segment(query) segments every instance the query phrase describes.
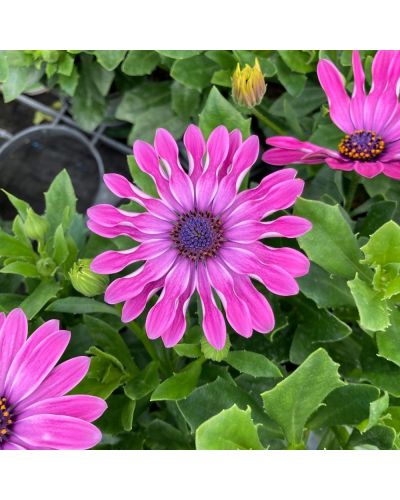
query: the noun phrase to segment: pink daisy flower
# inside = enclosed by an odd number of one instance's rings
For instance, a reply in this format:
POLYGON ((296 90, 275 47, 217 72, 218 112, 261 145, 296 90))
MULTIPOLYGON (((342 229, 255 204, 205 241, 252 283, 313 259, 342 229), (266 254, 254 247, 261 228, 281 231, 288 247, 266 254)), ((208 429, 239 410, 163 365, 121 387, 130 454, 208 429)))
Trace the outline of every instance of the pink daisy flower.
POLYGON ((104 178, 106 185, 117 196, 133 200, 145 207, 146 213, 127 212, 110 205, 97 205, 88 210, 88 227, 99 235, 110 238, 125 234, 141 244, 124 251, 108 251, 96 257, 90 268, 100 274, 116 273, 136 261, 145 261, 144 265, 132 273, 111 283, 105 292, 105 301, 111 304, 125 302, 122 312, 122 320, 127 323, 140 315, 150 297, 162 290, 157 302, 150 310, 146 319, 146 331, 150 339, 162 338, 165 346, 171 347, 181 339, 186 329, 185 313, 192 295, 197 290, 201 301, 203 313, 202 325, 207 341, 219 350, 225 345, 226 327, 224 318, 214 299, 214 291, 220 297, 227 319, 234 331, 245 337, 251 337, 253 330, 266 334, 274 328, 274 314, 266 298, 255 287, 250 278, 258 280, 272 293, 285 296, 297 294, 299 289, 294 278, 307 274, 310 262, 302 253, 290 248, 275 248, 264 245, 258 240, 276 236, 294 238, 307 232, 312 227, 306 219, 286 215, 267 222, 261 222, 265 217, 291 206, 303 190, 303 181, 295 178, 296 170, 285 169, 265 177, 257 187, 238 193, 241 182, 258 157, 260 143, 255 135, 242 142, 241 131, 235 130, 230 135, 224 125, 214 129, 206 143, 198 126, 190 125, 186 131, 184 139, 189 165, 189 174, 182 167, 179 160, 178 146, 170 133, 163 129, 157 130, 154 147, 140 140, 134 143, 134 156, 140 168, 153 178, 160 198, 152 198, 119 174, 107 174, 104 178))
POLYGON ((70 332, 60 329, 58 320, 47 321, 27 338, 28 326, 26 317, 21 309, 14 309, 7 316, 0 312, 0 450, 39 449, 85 449, 93 447, 101 440, 101 433, 91 422, 101 416, 107 406, 104 400, 94 396, 82 395, 65 395, 80 382, 88 371, 90 361, 88 357, 75 357, 56 366, 57 362, 62 355, 70 340, 70 332))
POLYGON ((359 53, 354 50, 353 55, 354 87, 351 99, 345 89, 343 77, 330 60, 322 60, 318 63, 317 74, 328 99, 331 119, 345 134, 336 151, 290 137, 273 137, 266 140, 267 144, 275 146, 263 154, 263 161, 273 165, 302 164, 318 164, 324 161, 333 169, 348 171, 354 170, 364 177, 372 178, 381 173, 391 178, 400 179, 400 105, 398 100, 400 72, 400 51, 378 51, 372 63, 372 86, 367 96, 365 89, 365 77, 359 53))

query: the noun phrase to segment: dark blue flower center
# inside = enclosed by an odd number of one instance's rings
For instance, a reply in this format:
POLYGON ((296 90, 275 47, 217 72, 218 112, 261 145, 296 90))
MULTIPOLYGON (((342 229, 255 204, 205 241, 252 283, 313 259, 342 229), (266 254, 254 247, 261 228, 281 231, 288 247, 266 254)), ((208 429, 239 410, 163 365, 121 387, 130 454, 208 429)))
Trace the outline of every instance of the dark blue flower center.
POLYGON ((373 160, 383 152, 385 145, 382 137, 371 131, 359 130, 344 137, 338 145, 339 152, 344 156, 353 160, 362 161, 369 161, 373 160))
POLYGON ((10 432, 10 429, 13 423, 12 415, 10 407, 5 397, 1 397, 0 400, 0 444, 7 439, 10 432))
POLYGON ((173 229, 171 235, 174 242, 180 254, 194 261, 207 258, 215 255, 223 240, 223 235, 221 221, 215 217, 208 211, 203 212, 197 210, 193 210, 180 216, 173 229))

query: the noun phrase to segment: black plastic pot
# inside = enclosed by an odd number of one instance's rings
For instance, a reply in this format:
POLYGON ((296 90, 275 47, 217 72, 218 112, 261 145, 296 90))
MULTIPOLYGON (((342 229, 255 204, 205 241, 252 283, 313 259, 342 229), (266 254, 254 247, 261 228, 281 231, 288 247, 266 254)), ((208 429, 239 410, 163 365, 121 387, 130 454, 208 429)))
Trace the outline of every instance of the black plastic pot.
MULTIPOLYGON (((31 204, 35 211, 41 213, 44 209, 44 195, 55 176, 63 169, 67 170, 72 180, 78 200, 78 210, 83 213, 92 204, 110 200, 102 181, 104 170, 102 158, 96 149, 86 137, 75 129, 62 125, 40 125, 25 129, 12 137, 0 146, 0 187, 31 204)), ((14 208, 10 205, 5 196, 0 194, 0 216, 4 219, 12 219, 15 214, 14 208)))

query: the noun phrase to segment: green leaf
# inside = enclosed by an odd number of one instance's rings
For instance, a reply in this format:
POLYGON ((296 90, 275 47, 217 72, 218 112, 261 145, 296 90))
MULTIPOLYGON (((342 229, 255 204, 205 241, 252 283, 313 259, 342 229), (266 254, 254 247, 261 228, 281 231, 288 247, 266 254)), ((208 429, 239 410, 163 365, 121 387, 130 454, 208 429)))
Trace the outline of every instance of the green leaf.
POLYGON ((380 357, 378 355, 375 344, 370 337, 365 335, 363 338, 363 347, 360 358, 362 370, 362 379, 365 380, 396 397, 400 397, 400 367, 395 364, 380 357))
POLYGON ((13 100, 23 92, 31 87, 35 83, 39 81, 42 72, 32 67, 18 67, 10 65, 8 69, 8 77, 2 87, 2 91, 4 98, 4 102, 7 103, 13 100))
POLYGON ((358 448, 362 449, 365 445, 369 445, 374 447, 380 450, 389 450, 393 448, 394 441, 396 437, 396 433, 394 429, 390 427, 382 425, 377 425, 372 428, 368 431, 363 434, 361 434, 358 430, 354 430, 351 436, 347 445, 347 448, 358 448))
POLYGON ((247 138, 250 134, 250 129, 251 119, 245 119, 241 114, 229 101, 225 99, 216 87, 213 87, 210 92, 205 105, 199 116, 199 125, 203 132, 207 137, 213 129, 222 124, 224 125, 231 131, 236 128, 240 129, 244 137, 247 138))
POLYGON ((3 82, 7 80, 8 76, 8 64, 6 55, 0 53, 0 82, 3 82))
POLYGON ((19 305, 24 311, 30 321, 48 302, 52 299, 56 297, 58 292, 62 288, 59 284, 53 281, 42 281, 24 301, 19 305))
POLYGON ((94 343, 108 354, 118 359, 128 373, 134 375, 138 373, 138 369, 132 358, 129 350, 125 342, 119 333, 107 323, 93 316, 85 316, 84 322, 88 327, 94 343))
POLYGON ((190 363, 180 372, 165 380, 156 388, 151 397, 151 401, 170 400, 179 400, 187 397, 195 388, 201 373, 202 365, 205 360, 200 358, 190 363))
POLYGON ((196 449, 201 450, 259 450, 263 449, 258 436, 257 429, 252 420, 251 415, 251 409, 247 408, 245 411, 240 409, 235 405, 228 409, 223 411, 202 424, 196 431, 196 449))
POLYGON ((128 167, 132 178, 137 186, 143 191, 149 195, 154 197, 158 197, 158 192, 155 184, 151 176, 141 170, 138 165, 133 155, 127 155, 128 167))
POLYGON ((356 239, 340 210, 338 205, 332 206, 326 204, 318 201, 299 198, 295 207, 295 214, 303 217, 309 220, 313 225, 312 230, 298 239, 301 248, 306 252, 310 259, 315 262, 330 273, 336 274, 345 278, 353 278, 357 270, 362 268, 359 263, 361 255, 356 239))
POLYGON ((183 432, 167 422, 166 422, 157 418, 150 422, 146 429, 147 438, 146 441, 146 445, 155 450, 173 450, 192 449, 193 446, 187 436, 183 432))
POLYGON ((138 400, 142 398, 154 390, 158 386, 160 381, 158 373, 158 363, 153 361, 148 364, 145 369, 129 381, 124 387, 125 394, 130 398, 134 400, 138 400))
POLYGON ((315 66, 314 64, 310 63, 310 53, 307 53, 307 51, 293 50, 282 50, 277 51, 287 66, 293 71, 300 73, 308 73, 314 70, 315 66))
POLYGON ((135 123, 139 116, 151 108, 161 105, 165 105, 169 103, 171 98, 170 91, 171 86, 169 82, 155 82, 147 81, 135 86, 124 93, 116 111, 115 117, 118 119, 127 121, 131 123, 135 123))
POLYGON ((292 363, 299 364, 318 347, 321 347, 328 343, 340 341, 349 336, 352 332, 350 327, 333 314, 325 309, 319 309, 310 301, 300 298, 296 299, 298 306, 298 323, 290 350, 290 359, 292 363))
POLYGON ((264 392, 262 396, 267 413, 281 426, 290 445, 296 447, 302 443, 303 430, 308 419, 331 391, 342 384, 338 372, 338 364, 334 363, 324 349, 318 349, 306 359, 304 363, 285 379, 276 385, 272 390, 264 392))
POLYGON ((45 309, 47 311, 71 314, 77 315, 78 314, 110 314, 119 317, 121 316, 115 308, 104 303, 96 301, 95 299, 84 297, 77 297, 72 296, 60 299, 53 302, 45 309))
POLYGON ((46 218, 49 223, 50 228, 49 229, 50 234, 56 231, 56 229, 61 223, 65 229, 67 229, 76 213, 76 202, 77 200, 71 180, 66 170, 62 170, 54 179, 45 195, 46 208, 45 212, 46 218))
POLYGON ((294 97, 297 97, 303 92, 307 78, 303 75, 294 73, 288 68, 289 67, 278 58, 275 63, 276 63, 278 78, 279 80, 288 92, 288 93, 294 97))
POLYGON ((245 351, 231 351, 225 361, 231 366, 242 373, 245 373, 254 377, 282 377, 282 374, 278 367, 263 355, 255 352, 245 351))
POLYGON ((15 274, 20 275, 25 277, 38 278, 40 277, 36 267, 34 264, 22 261, 18 261, 9 264, 3 267, 0 272, 6 274, 15 274))
POLYGON ((204 336, 202 336, 200 342, 201 351, 205 359, 214 361, 219 362, 225 359, 229 352, 231 347, 231 343, 228 336, 225 343, 223 348, 219 350, 215 349, 207 340, 204 336))
POLYGON ((172 109, 178 116, 184 120, 188 120, 198 112, 200 101, 200 94, 197 90, 186 87, 175 81, 171 87, 171 99, 172 97, 171 105, 172 109))
POLYGON ((370 404, 379 397, 379 390, 373 386, 362 384, 350 384, 334 389, 326 398, 323 404, 313 415, 307 424, 307 428, 312 429, 325 428, 340 425, 357 425, 369 416, 370 408, 370 404))
MULTIPOLYGON (((376 231, 387 222, 392 219, 395 213, 397 207, 397 203, 393 201, 381 201, 372 204, 368 211, 367 215, 363 221, 360 227, 359 234, 362 236, 369 236, 376 231)), ((400 256, 399 259, 400 262, 400 256)))
POLYGON ((383 265, 400 262, 400 226, 393 221, 389 221, 372 234, 367 244, 361 248, 365 256, 364 262, 370 266, 383 265))
POLYGON ((80 76, 78 71, 76 67, 74 65, 71 75, 65 76, 67 75, 60 74, 59 77, 58 81, 62 90, 68 94, 70 96, 74 96, 75 93, 77 88, 80 76))
POLYGON ((0 255, 8 257, 8 256, 23 257, 29 257, 34 258, 35 254, 31 246, 21 241, 15 237, 10 235, 6 233, 0 229, 0 255))
POLYGON ((147 75, 151 74, 158 64, 160 60, 157 52, 150 50, 130 50, 125 60, 122 65, 122 71, 126 74, 132 76, 136 76, 147 75))
POLYGON ((60 60, 58 61, 57 68, 57 72, 62 75, 69 76, 72 74, 74 67, 74 58, 69 55, 70 54, 64 53, 63 53, 60 60))
POLYGON ((96 56, 98 63, 102 65, 106 70, 111 71, 115 69, 123 60, 127 51, 125 50, 98 50, 93 52, 96 56))
POLYGON ((203 51, 199 50, 158 50, 157 52, 162 55, 174 59, 185 59, 190 58, 201 53, 203 51))
POLYGON ((90 365, 89 371, 83 381, 70 392, 74 394, 83 394, 94 395, 106 399, 119 387, 122 385, 126 378, 126 375, 123 370, 121 365, 110 356, 95 347, 89 349, 89 353, 93 354, 90 365))
POLYGON ((135 407, 135 401, 128 399, 122 394, 114 394, 108 398, 107 405, 107 409, 100 419, 96 421, 96 426, 100 428, 103 433, 111 434, 114 436, 126 431, 131 431, 132 429, 133 419, 135 407))
POLYGON ((327 307, 334 308, 345 306, 355 307, 354 300, 347 285, 347 283, 345 279, 338 276, 331 275, 318 266, 317 264, 311 263, 309 273, 305 276, 297 278, 301 290, 304 295, 315 302, 318 307, 323 308, 327 307))
POLYGON ((382 296, 381 293, 376 291, 365 282, 359 278, 357 274, 354 280, 348 281, 348 285, 354 298, 360 317, 360 325, 364 330, 373 332, 385 330, 390 324, 390 310, 386 301, 382 300, 382 296))
POLYGON ((193 432, 204 422, 213 416, 230 407, 235 404, 245 410, 249 405, 252 410, 253 418, 257 423, 261 423, 273 438, 281 438, 282 434, 279 427, 263 410, 259 403, 246 391, 242 389, 232 381, 228 381, 222 378, 218 377, 215 381, 196 388, 190 396, 182 400, 177 403, 180 410, 193 432))
POLYGON ((388 408, 389 404, 389 396, 386 391, 383 396, 370 403, 369 416, 365 423, 362 424, 358 427, 361 432, 365 432, 369 430, 376 425, 377 425, 382 416, 388 408))
POLYGON ((400 311, 397 309, 393 309, 390 320, 391 322, 390 326, 383 332, 376 332, 376 338, 379 354, 382 357, 394 363, 400 367, 400 311))
POLYGON ((81 127, 87 132, 92 132, 104 119, 106 112, 106 102, 104 97, 98 87, 98 83, 95 78, 92 65, 95 64, 92 60, 85 57, 82 61, 81 70, 78 83, 72 103, 72 113, 74 118, 81 127))
POLYGON ((171 134, 176 138, 181 137, 186 127, 186 122, 176 115, 172 110, 169 104, 152 107, 138 116, 129 136, 128 143, 131 144, 138 139, 153 143, 156 129, 162 127, 168 129, 171 134))
POLYGON ((209 86, 213 74, 218 68, 214 62, 202 55, 198 55, 187 59, 176 60, 173 65, 170 73, 171 77, 186 87, 200 91, 209 86))
POLYGON ((21 295, 12 293, 0 293, 0 311, 8 313, 13 309, 19 307, 25 296, 21 295))
POLYGON ((28 211, 31 207, 28 203, 20 199, 9 193, 3 189, 2 190, 5 194, 10 202, 16 209, 18 213, 21 217, 24 222, 28 211))
POLYGON ((53 260, 59 265, 63 264, 67 260, 69 253, 68 246, 64 234, 64 229, 61 223, 57 228, 54 235, 53 248, 53 260))
POLYGON ((232 70, 226 70, 223 69, 215 71, 212 77, 211 82, 213 85, 223 86, 224 87, 231 88, 232 84, 232 70))

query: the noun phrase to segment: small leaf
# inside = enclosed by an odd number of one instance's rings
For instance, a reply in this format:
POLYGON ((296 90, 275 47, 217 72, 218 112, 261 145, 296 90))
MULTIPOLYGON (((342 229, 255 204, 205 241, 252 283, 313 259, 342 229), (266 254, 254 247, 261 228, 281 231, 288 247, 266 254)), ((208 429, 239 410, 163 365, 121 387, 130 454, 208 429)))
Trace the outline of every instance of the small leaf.
POLYGON ((134 400, 138 400, 142 398, 154 390, 159 385, 158 364, 157 362, 150 362, 145 369, 129 381, 124 387, 125 394, 130 398, 134 400))
POLYGON ((115 69, 123 60, 127 51, 125 50, 98 50, 94 52, 96 56, 98 63, 102 65, 106 70, 111 71, 115 69))
POLYGON ((151 401, 170 400, 179 400, 187 397, 195 388, 200 375, 204 359, 200 358, 190 363, 180 372, 165 380, 156 388, 151 397, 151 401))
POLYGON ((213 74, 218 68, 214 62, 202 55, 198 55, 187 59, 176 60, 173 65, 170 73, 172 78, 179 82, 186 87, 200 91, 209 85, 213 74))
POLYGON ((361 248, 365 256, 365 263, 371 266, 382 265, 393 263, 400 263, 400 226, 393 221, 389 221, 381 227, 374 233, 371 236, 368 243, 361 248))
POLYGON ((196 449, 201 450, 259 450, 263 449, 258 436, 257 429, 252 420, 251 415, 251 411, 249 407, 244 411, 240 409, 235 405, 229 409, 224 410, 202 424, 196 431, 196 449))
POLYGON ((207 136, 211 133, 211 131, 219 125, 223 124, 231 131, 236 128, 240 129, 244 137, 247 138, 250 134, 250 119, 245 119, 241 114, 229 101, 225 99, 216 87, 213 87, 210 92, 205 105, 199 117, 199 124, 204 134, 207 136))
POLYGON ((242 373, 245 373, 254 377, 282 377, 282 374, 278 367, 267 358, 261 354, 255 352, 245 351, 231 351, 225 360, 231 366, 242 373))
POLYGON ((376 338, 378 347, 379 355, 380 356, 394 363, 400 367, 400 311, 395 308, 392 312, 390 320, 392 324, 383 332, 376 332, 376 338))
POLYGON ((34 278, 39 278, 40 276, 35 265, 34 264, 22 261, 18 261, 9 264, 0 269, 0 272, 6 274, 15 274, 23 276, 29 278, 29 277, 34 278))
POLYGON ((62 170, 54 179, 45 195, 46 207, 45 214, 50 227, 49 231, 51 235, 61 223, 65 229, 67 229, 73 218, 76 213, 76 201, 77 201, 71 180, 66 170, 62 170))
POLYGON ((158 50, 157 52, 162 55, 174 59, 185 59, 190 58, 201 53, 203 51, 199 50, 158 50))

